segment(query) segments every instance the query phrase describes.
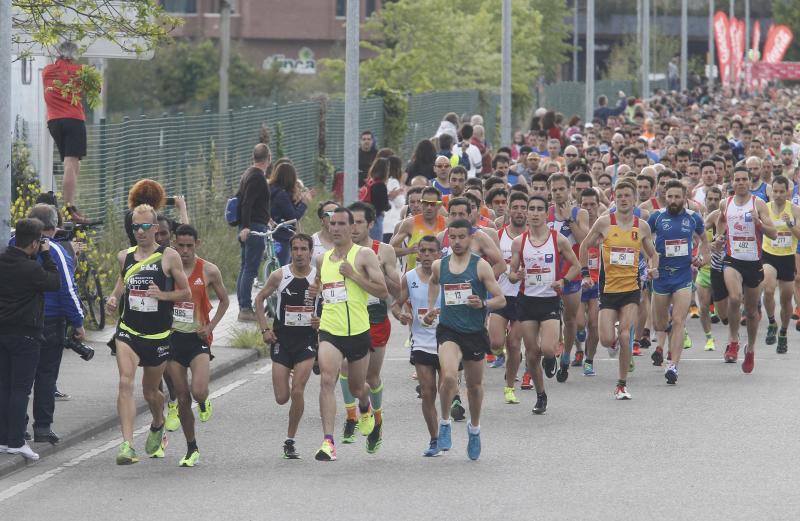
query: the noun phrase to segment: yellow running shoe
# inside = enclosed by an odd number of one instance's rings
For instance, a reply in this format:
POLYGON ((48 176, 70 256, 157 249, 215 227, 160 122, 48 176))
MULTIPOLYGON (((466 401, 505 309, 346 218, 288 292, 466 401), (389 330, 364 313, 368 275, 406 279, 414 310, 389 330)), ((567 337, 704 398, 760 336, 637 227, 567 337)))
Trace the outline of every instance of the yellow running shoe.
POLYGON ((336 451, 335 447, 331 441, 325 438, 321 447, 316 454, 315 459, 319 461, 336 461, 336 451))
POLYGON ((199 463, 200 456, 198 450, 194 450, 190 455, 186 456, 179 461, 179 467, 192 467, 199 463))
POLYGON ((172 432, 176 431, 180 427, 180 423, 178 407, 177 401, 168 401, 168 412, 165 421, 165 427, 167 431, 172 432))
POLYGON ((210 399, 206 399, 204 403, 202 408, 198 405, 198 415, 201 422, 205 422, 209 421, 212 416, 213 412, 212 405, 210 399), (205 411, 202 411, 204 407, 205 411))
POLYGON ((129 442, 125 441, 119 447, 118 455, 116 457, 116 465, 127 465, 136 463, 139 461, 135 451, 129 442))
POLYGON ((708 338, 706 343, 705 346, 705 351, 715 351, 716 348, 714 339, 712 338, 708 338))
POLYGON ((369 435, 374 428, 375 424, 374 412, 371 406, 367 412, 360 414, 357 426, 361 434, 365 436, 369 435))
POLYGON ((164 426, 154 432, 151 428, 148 432, 145 449, 147 455, 152 458, 163 458, 165 454, 164 451, 168 444, 168 441, 164 426))
POLYGON ((513 387, 505 387, 504 390, 505 402, 508 404, 519 404, 520 402, 515 395, 513 387))

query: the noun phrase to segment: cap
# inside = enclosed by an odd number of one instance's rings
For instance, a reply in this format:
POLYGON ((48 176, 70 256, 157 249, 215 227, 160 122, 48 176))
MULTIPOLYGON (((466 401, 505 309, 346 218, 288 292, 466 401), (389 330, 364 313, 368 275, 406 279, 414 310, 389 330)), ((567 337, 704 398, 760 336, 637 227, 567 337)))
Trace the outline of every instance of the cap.
POLYGON ((587 129, 594 128, 594 124, 590 122, 586 122, 588 123, 585 123, 584 128, 587 129))
POLYGON ((604 144, 600 144, 598 148, 601 153, 608 153, 609 151, 609 147, 607 144, 603 143, 604 144))
POLYGON ((571 144, 572 143, 579 142, 583 142, 583 136, 580 134, 573 134, 570 139, 571 144))

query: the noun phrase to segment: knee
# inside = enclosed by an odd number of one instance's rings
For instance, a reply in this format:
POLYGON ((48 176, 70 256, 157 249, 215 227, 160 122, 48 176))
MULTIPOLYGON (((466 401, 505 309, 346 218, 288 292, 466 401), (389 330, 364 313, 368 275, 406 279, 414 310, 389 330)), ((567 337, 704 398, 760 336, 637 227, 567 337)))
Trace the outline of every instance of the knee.
POLYGON ((320 379, 320 387, 322 391, 329 392, 333 391, 335 387, 338 380, 338 377, 336 373, 322 373, 320 379))
POLYGON ((195 401, 199 402, 203 402, 207 399, 208 395, 208 389, 207 385, 203 385, 197 384, 199 385, 192 385, 191 394, 195 401))
POLYGON ((443 374, 440 380, 440 385, 443 387, 457 387, 457 378, 456 374, 443 374))
POLYGON ((378 389, 382 383, 379 375, 374 375, 376 376, 368 376, 366 380, 367 385, 368 385, 371 390, 378 389))
POLYGON ((290 393, 291 399, 293 403, 298 402, 302 402, 304 399, 304 390, 305 389, 297 387, 299 388, 293 388, 290 393))
POLYGON ((156 400, 161 394, 161 390, 160 392, 156 387, 149 389, 144 389, 143 392, 144 397, 147 402, 151 402, 156 400))
POLYGON ((467 391, 470 393, 480 392, 483 388, 481 380, 476 382, 470 382, 466 384, 467 391))
POLYGON ((119 393, 128 395, 133 393, 134 383, 133 377, 128 375, 120 375, 119 384, 119 393))
POLYGON ((275 394, 275 399, 277 404, 282 405, 286 404, 288 402, 290 397, 290 393, 286 392, 280 392, 276 391, 275 394))
POLYGON ((754 322, 758 320, 758 315, 759 313, 757 307, 752 308, 754 309, 746 309, 746 313, 745 314, 749 322, 752 320, 754 322))

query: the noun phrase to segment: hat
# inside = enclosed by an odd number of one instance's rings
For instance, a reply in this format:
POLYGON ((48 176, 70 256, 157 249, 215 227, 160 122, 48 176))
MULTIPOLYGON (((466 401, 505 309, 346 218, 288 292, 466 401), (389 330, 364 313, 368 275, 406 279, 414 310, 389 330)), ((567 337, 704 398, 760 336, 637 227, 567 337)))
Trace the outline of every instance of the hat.
POLYGON ((547 110, 545 108, 541 107, 534 112, 534 116, 537 117, 542 117, 546 114, 547 110))
POLYGON ((586 122, 588 123, 585 123, 584 128, 587 129, 594 128, 594 124, 590 122, 586 122))
POLYGON ((571 143, 582 142, 583 142, 583 136, 580 134, 576 134, 578 133, 571 135, 570 141, 571 143))
POLYGON ((603 143, 604 144, 600 144, 598 150, 599 148, 600 153, 608 153, 609 151, 609 147, 607 144, 603 143))
POLYGON ((797 123, 795 126, 795 130, 796 132, 800 132, 800 123, 797 123))

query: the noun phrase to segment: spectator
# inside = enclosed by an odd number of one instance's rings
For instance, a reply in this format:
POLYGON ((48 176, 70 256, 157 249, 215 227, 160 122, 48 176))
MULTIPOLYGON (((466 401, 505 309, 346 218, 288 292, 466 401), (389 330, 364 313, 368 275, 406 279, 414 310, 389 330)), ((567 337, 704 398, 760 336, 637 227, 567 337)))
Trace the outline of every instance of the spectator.
POLYGON ((433 137, 437 138, 444 134, 448 134, 452 137, 454 141, 458 141, 458 132, 457 132, 459 121, 458 115, 453 112, 448 112, 440 123, 440 125, 433 137))
POLYGON ((623 113, 627 105, 627 100, 624 91, 618 91, 619 100, 618 105, 613 109, 608 107, 608 98, 604 95, 599 96, 597 101, 599 106, 594 110, 593 119, 599 120, 604 127, 606 125, 609 117, 616 116, 623 113))
POLYGON ((511 148, 512 152, 512 159, 516 161, 519 159, 520 153, 520 148, 525 145, 525 139, 522 131, 515 131, 511 148))
MULTIPOLYGON (((477 147, 481 155, 481 172, 485 173, 491 171, 492 156, 486 144, 485 137, 485 128, 481 125, 475 125, 473 128, 473 135, 470 143, 476 147, 477 147)), ((512 156, 513 154, 513 149, 509 149, 512 156)))
POLYGON ((363 186, 365 182, 368 172, 377 155, 378 151, 373 132, 369 130, 361 132, 359 152, 359 186, 363 186))
POLYGON ((183 196, 167 197, 163 186, 156 181, 149 179, 142 179, 134 184, 128 195, 128 208, 124 217, 124 227, 131 246, 135 246, 137 243, 131 226, 132 222, 133 208, 142 204, 148 204, 159 212, 159 220, 165 221, 169 225, 159 230, 156 236, 157 242, 162 243, 164 239, 163 234, 167 234, 167 246, 172 231, 177 227, 177 223, 163 215, 160 209, 166 204, 173 204, 179 210, 179 224, 189 224, 189 219, 185 200, 183 196))
POLYGON ((266 232, 270 216, 270 193, 266 177, 266 172, 271 162, 271 152, 267 144, 259 143, 254 147, 253 156, 253 165, 246 170, 240 180, 239 188, 236 194, 239 200, 239 232, 238 236, 241 252, 241 266, 237 281, 237 297, 240 310, 238 316, 239 321, 255 321, 256 317, 252 307, 252 285, 257 273, 265 247, 265 243, 262 237, 248 235, 252 231, 266 232))
POLYGON ((461 127, 461 136, 462 140, 454 146, 453 153, 460 158, 459 164, 467 169, 468 174, 468 178, 473 178, 481 174, 483 168, 482 163, 482 158, 481 153, 476 146, 472 145, 471 141, 474 134, 474 128, 470 124, 466 124, 461 127))
POLYGON ((388 158, 389 164, 388 178, 386 184, 388 193, 390 209, 385 212, 383 224, 384 232, 382 242, 389 243, 394 229, 401 219, 401 212, 406 203, 406 199, 404 186, 402 182, 402 161, 398 156, 393 155, 388 158))
POLYGON ((21 219, 16 226, 16 244, 7 248, 0 256, 0 451, 12 454, 21 454, 25 459, 36 460, 40 457, 25 443, 26 412, 39 358, 40 342, 44 326, 44 293, 48 291, 59 291, 61 283, 59 272, 49 252, 49 240, 42 238, 43 223, 37 219, 21 219), (34 259, 38 254, 41 258, 41 265, 34 259))
POLYGON ((369 172, 367 184, 368 196, 365 200, 374 206, 376 213, 374 225, 370 231, 370 238, 381 241, 383 238, 383 222, 385 212, 390 209, 389 198, 387 183, 389 172, 389 159, 381 158, 374 162, 369 172))
POLYGON ((668 64, 668 70, 667 74, 668 78, 668 89, 671 91, 678 91, 680 87, 679 80, 679 74, 677 62, 677 58, 673 57, 668 64))
MULTIPOLYGON (((276 166, 269 181, 271 208, 270 214, 273 221, 278 224, 295 219, 299 221, 306 212, 308 204, 314 196, 313 192, 299 190, 297 184, 297 174, 294 166, 287 162, 282 162, 276 166)), ((275 232, 273 236, 278 245, 277 252, 278 259, 281 265, 287 265, 290 260, 290 249, 289 242, 294 232, 286 226, 275 232)))
POLYGON ((423 176, 430 181, 435 177, 434 168, 435 159, 437 155, 436 148, 432 142, 427 139, 423 139, 418 143, 410 161, 406 167, 407 177, 407 184, 417 176, 423 176))
POLYGON ((556 139, 563 144, 561 135, 561 131, 556 122, 556 112, 552 110, 548 110, 544 115, 541 121, 542 128, 546 132, 549 139, 556 139))
POLYGON ((449 176, 451 168, 450 160, 445 155, 441 155, 436 158, 435 164, 436 178, 432 181, 431 185, 439 191, 443 195, 450 195, 449 176))

